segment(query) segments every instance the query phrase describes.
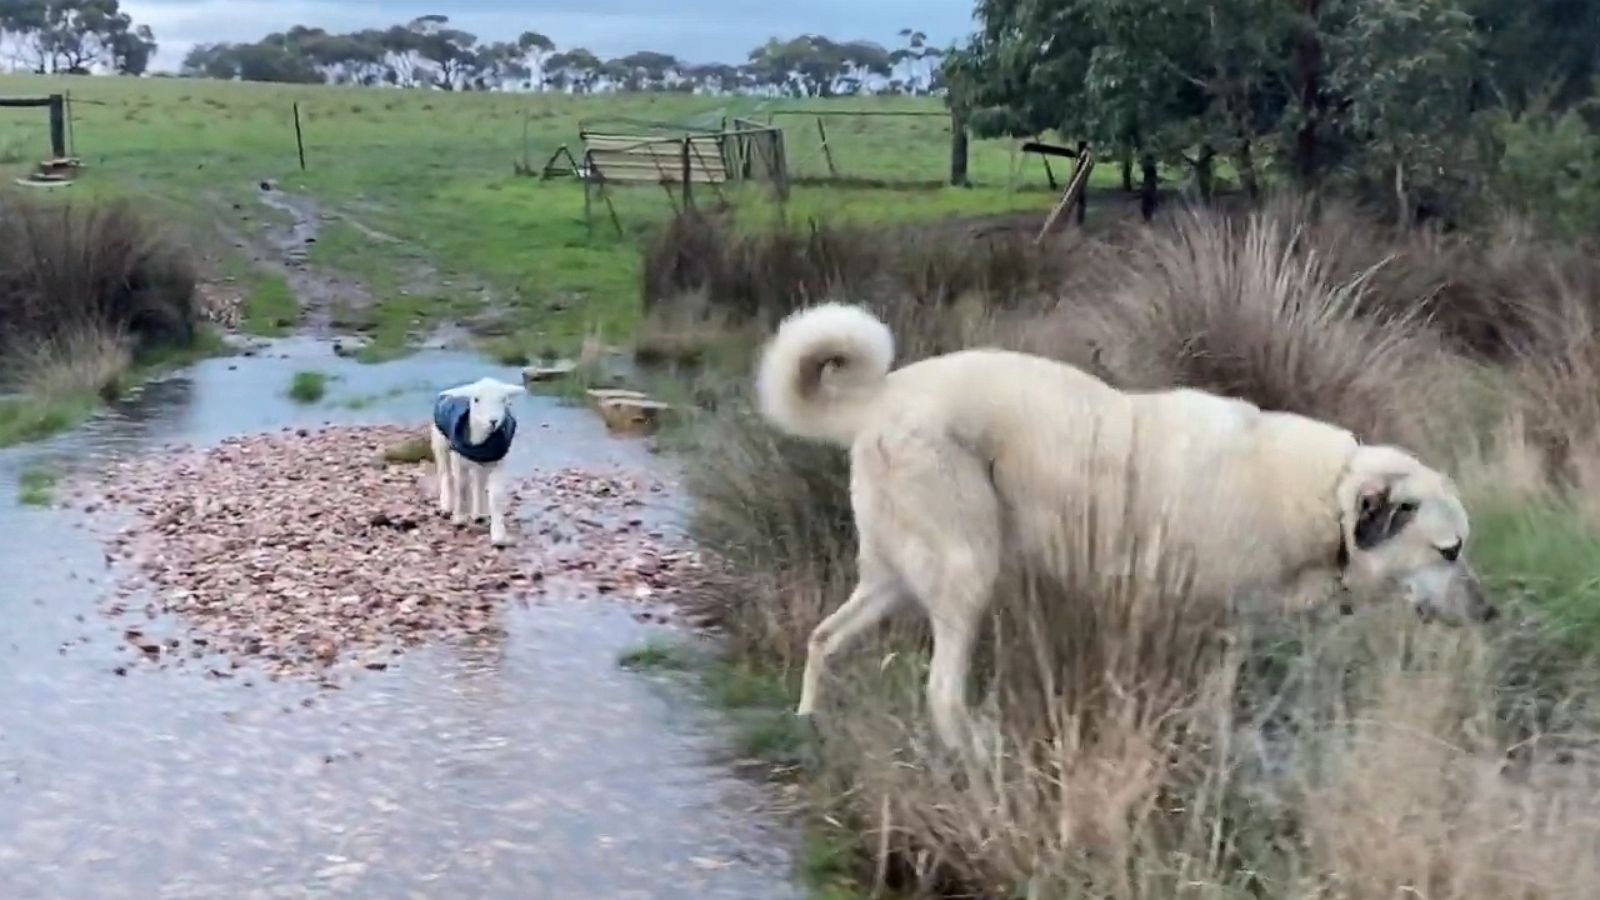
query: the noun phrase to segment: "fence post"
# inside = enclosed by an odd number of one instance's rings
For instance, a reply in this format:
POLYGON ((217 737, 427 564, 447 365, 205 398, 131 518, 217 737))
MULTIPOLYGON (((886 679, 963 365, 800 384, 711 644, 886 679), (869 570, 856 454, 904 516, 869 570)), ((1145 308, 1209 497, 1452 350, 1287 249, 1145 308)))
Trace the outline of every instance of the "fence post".
POLYGON ((293 113, 299 163, 301 171, 305 171, 306 167, 305 154, 303 142, 303 137, 298 102, 293 103, 293 113))
POLYGON ((950 185, 962 187, 969 187, 968 172, 968 136, 964 118, 953 109, 951 115, 951 125, 952 133, 950 167, 950 185))
POLYGON ((1079 194, 1076 210, 1077 225, 1081 226, 1085 224, 1087 214, 1089 179, 1096 161, 1089 153, 1087 142, 1080 140, 1077 144, 1077 150, 1080 163, 1086 165, 1089 171, 1084 175, 1084 182, 1079 194))
POLYGON ((681 151, 681 168, 683 205, 686 212, 691 208, 693 202, 692 195, 691 138, 685 137, 682 142, 681 151))
POLYGON ((821 141, 821 147, 831 178, 838 178, 838 173, 829 143, 822 116, 818 115, 815 120, 821 141))
POLYGON ((52 159, 62 159, 67 157, 66 126, 66 108, 64 94, 51 94, 49 98, 49 121, 52 159))

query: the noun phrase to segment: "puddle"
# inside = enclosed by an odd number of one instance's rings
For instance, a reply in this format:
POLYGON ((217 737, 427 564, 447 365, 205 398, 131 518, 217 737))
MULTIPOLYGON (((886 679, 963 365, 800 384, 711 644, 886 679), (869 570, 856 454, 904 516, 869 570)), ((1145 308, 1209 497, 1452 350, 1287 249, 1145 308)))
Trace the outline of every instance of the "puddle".
MULTIPOLYGON (((575 596, 507 610, 504 637, 411 650, 401 667, 361 676, 335 692, 292 681, 219 681, 180 672, 140 671, 116 677, 120 627, 94 612, 110 577, 99 542, 71 512, 22 507, 15 502, 20 474, 35 466, 84 473, 173 442, 210 444, 232 435, 301 425, 421 422, 436 389, 489 374, 510 380, 517 376, 465 354, 429 351, 385 366, 364 366, 334 357, 327 343, 293 339, 254 357, 211 360, 148 387, 77 433, 0 455, 0 681, 0 896, 21 898, 400 896, 514 898, 773 898, 802 896, 791 883, 790 834, 766 808, 766 793, 712 762, 720 747, 710 723, 649 681, 619 669, 616 657, 653 634, 629 604, 575 596), (303 408, 283 396, 293 372, 310 367, 335 376, 324 404, 303 408)), ((593 414, 532 396, 519 402, 523 425, 509 465, 521 472, 570 466, 640 468, 658 464, 641 443, 610 439, 593 414)))

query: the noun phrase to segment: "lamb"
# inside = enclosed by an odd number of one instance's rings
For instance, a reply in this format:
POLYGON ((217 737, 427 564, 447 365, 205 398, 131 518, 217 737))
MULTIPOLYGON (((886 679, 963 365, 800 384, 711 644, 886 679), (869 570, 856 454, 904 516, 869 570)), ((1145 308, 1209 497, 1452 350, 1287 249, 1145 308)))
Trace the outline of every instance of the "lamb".
POLYGON ((505 521, 505 488, 502 462, 509 453, 516 430, 516 420, 511 410, 511 400, 525 392, 525 388, 488 378, 446 390, 439 394, 434 405, 431 445, 439 483, 439 510, 461 526, 488 518, 492 545, 505 546, 508 542, 505 521))

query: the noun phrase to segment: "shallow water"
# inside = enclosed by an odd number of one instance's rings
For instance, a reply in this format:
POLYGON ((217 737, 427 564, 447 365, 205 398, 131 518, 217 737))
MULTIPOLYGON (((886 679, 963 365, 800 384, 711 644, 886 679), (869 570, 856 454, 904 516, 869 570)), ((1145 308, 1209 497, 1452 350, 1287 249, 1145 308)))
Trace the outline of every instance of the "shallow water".
MULTIPOLYGON (((715 728, 655 682, 619 670, 616 658, 654 633, 626 603, 577 596, 506 608, 506 637, 487 643, 444 643, 413 651, 389 671, 364 673, 338 691, 258 678, 209 679, 198 670, 112 670, 128 660, 117 624, 95 612, 109 576, 99 542, 74 512, 21 507, 14 502, 21 473, 34 466, 79 473, 174 442, 208 444, 234 434, 325 424, 424 422, 434 391, 489 374, 513 381, 518 375, 463 354, 431 352, 376 367, 335 358, 326 344, 297 339, 253 356, 212 360, 150 386, 78 432, 40 445, 0 452, 0 898, 238 897, 773 898, 800 896, 790 879, 790 834, 765 808, 765 792, 718 765, 715 728), (337 376, 323 404, 301 407, 283 396, 293 372, 313 368, 337 376)), ((521 401, 512 469, 656 465, 642 443, 610 439, 593 414, 532 396, 521 401)))

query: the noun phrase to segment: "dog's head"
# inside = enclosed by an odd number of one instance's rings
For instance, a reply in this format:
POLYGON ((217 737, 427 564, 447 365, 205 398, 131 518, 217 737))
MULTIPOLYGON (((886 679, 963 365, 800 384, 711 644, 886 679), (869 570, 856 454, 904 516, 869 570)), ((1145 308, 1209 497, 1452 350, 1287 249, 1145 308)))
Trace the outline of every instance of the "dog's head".
POLYGON ((475 431, 487 434, 499 427, 509 414, 511 403, 516 397, 525 393, 524 387, 486 377, 476 382, 447 390, 441 393, 446 396, 464 397, 469 400, 469 418, 475 431))
POLYGON ((1397 587, 1422 618, 1450 623, 1490 621, 1497 615, 1465 557, 1470 528, 1468 516, 1452 480, 1406 453, 1393 447, 1365 446, 1357 449, 1336 493, 1340 511, 1346 583, 1353 589, 1366 591, 1397 587))

